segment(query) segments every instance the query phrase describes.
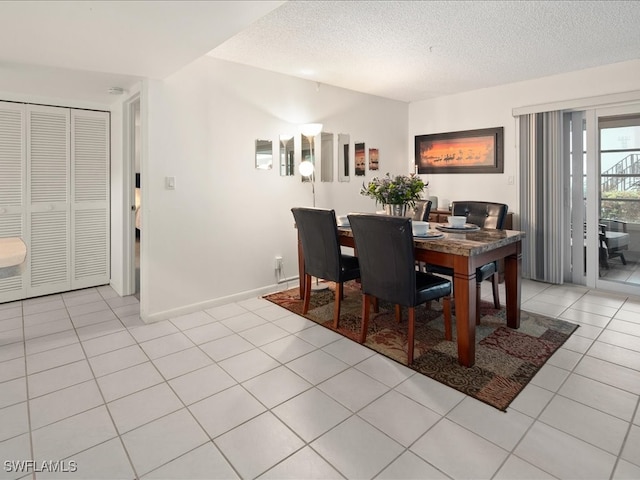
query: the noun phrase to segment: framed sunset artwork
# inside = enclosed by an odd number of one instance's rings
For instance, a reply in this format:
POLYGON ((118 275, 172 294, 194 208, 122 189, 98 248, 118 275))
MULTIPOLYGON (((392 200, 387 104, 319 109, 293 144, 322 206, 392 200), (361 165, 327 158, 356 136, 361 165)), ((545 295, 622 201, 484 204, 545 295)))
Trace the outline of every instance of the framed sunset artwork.
POLYGON ((415 136, 415 163, 419 174, 450 173, 504 173, 504 166, 503 127, 415 136))

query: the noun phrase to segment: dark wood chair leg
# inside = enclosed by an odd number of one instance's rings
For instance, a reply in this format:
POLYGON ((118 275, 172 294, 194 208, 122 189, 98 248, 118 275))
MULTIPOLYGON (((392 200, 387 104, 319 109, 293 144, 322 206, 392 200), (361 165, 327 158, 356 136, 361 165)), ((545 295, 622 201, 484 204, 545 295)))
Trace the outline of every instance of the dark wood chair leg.
POLYGON ((373 307, 374 313, 379 313, 379 301, 377 297, 373 297, 373 307))
POLYGON ((481 296, 481 282, 476 282, 477 287, 476 288, 476 325, 479 325, 481 316, 480 312, 481 296))
POLYGON ((445 326, 445 339, 451 342, 452 338, 451 312, 451 297, 447 296, 448 297, 443 297, 443 310, 445 326))
POLYGON ((402 315, 401 310, 401 306, 398 304, 396 304, 395 307, 395 316, 397 323, 400 323, 402 315))
POLYGON ((369 318, 370 300, 369 296, 363 293, 362 304, 362 320, 361 331, 359 341, 362 345, 365 342, 368 325, 369 318))
POLYGON ((336 282, 336 287, 334 305, 334 312, 333 325, 334 329, 338 329, 340 313, 341 305, 341 301, 343 297, 343 283, 339 282, 336 282))
POLYGON ((494 302, 494 306, 496 309, 500 309, 499 288, 498 289, 499 284, 498 277, 497 273, 493 275, 492 276, 492 286, 494 302))
POLYGON ((304 282, 305 286, 304 293, 303 314, 309 313, 308 312, 310 300, 311 284, 311 275, 307 274, 305 274, 304 282))
POLYGON ((413 363, 414 351, 414 339, 415 317, 415 307, 411 306, 408 310, 408 339, 407 337, 408 345, 408 349, 407 364, 410 365, 413 363))

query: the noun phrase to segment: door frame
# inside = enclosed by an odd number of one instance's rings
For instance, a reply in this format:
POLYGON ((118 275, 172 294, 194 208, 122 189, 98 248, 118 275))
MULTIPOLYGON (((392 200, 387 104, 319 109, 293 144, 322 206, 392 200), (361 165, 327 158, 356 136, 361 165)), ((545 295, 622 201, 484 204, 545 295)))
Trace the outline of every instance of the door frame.
POLYGON ((600 189, 599 155, 600 151, 598 121, 599 117, 604 117, 629 114, 640 114, 640 103, 632 103, 620 106, 595 108, 586 112, 587 146, 587 286, 593 288, 629 295, 640 295, 640 286, 622 282, 608 280, 599 276, 599 259, 598 236, 600 189))
MULTIPOLYGON (((123 178, 123 295, 134 295, 135 291, 135 169, 135 116, 136 106, 140 110, 140 93, 135 93, 123 103, 123 168, 122 172, 123 178)), ((142 147, 140 140, 138 148, 142 147)))

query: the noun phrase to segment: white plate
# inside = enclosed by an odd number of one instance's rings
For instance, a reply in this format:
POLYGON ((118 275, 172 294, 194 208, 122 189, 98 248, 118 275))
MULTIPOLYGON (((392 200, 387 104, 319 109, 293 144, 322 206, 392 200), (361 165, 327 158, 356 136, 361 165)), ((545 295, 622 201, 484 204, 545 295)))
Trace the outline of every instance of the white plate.
POLYGON ((414 235, 413 234, 414 238, 423 239, 433 239, 440 238, 444 237, 444 234, 434 231, 430 230, 427 234, 423 235, 414 235))
POLYGON ((436 226, 437 229, 444 232, 452 232, 457 233, 464 232, 468 232, 480 230, 479 226, 472 224, 466 224, 462 227, 452 227, 448 225, 440 225, 436 226))

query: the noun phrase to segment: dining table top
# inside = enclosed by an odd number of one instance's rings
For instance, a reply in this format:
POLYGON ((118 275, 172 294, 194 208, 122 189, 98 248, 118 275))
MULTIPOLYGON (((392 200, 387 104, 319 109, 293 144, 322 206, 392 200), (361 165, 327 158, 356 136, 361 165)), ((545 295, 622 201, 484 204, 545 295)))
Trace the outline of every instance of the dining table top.
MULTIPOLYGON (((522 240, 526 236, 524 232, 513 230, 507 230, 487 229, 482 228, 473 231, 449 232, 442 232, 438 230, 430 230, 429 233, 439 235, 432 237, 424 237, 414 236, 414 240, 415 248, 422 249, 463 256, 473 256, 499 248, 522 240)), ((346 226, 338 226, 339 235, 353 237, 353 233, 350 227, 346 226)), ((430 223, 435 226, 445 224, 438 224, 430 223)))

